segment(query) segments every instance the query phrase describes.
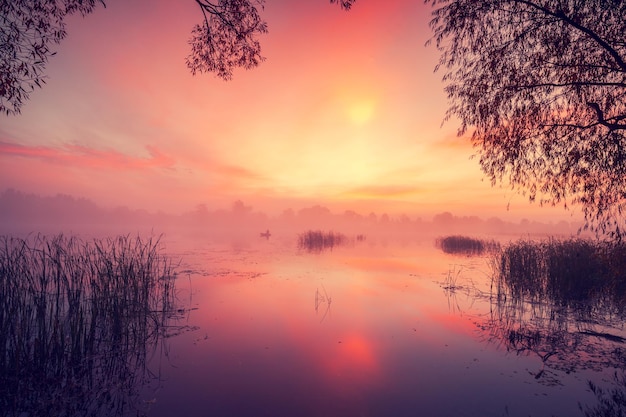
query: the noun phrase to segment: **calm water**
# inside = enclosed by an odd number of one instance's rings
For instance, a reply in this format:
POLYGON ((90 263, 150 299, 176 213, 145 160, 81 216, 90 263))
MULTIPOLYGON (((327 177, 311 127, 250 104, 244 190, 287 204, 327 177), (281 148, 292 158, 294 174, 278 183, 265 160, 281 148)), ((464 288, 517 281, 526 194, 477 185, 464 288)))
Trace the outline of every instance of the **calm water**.
POLYGON ((169 254, 181 259, 178 287, 180 302, 190 308, 153 357, 149 367, 157 378, 142 391, 151 416, 509 416, 565 416, 584 415, 579 407, 594 407, 598 400, 589 387, 589 381, 606 388, 614 387, 613 374, 622 367, 623 333, 620 322, 606 328, 600 320, 584 326, 562 315, 556 317, 554 309, 524 305, 518 301, 515 307, 495 304, 487 259, 445 255, 436 249, 431 240, 403 244, 370 240, 316 254, 297 249, 294 239, 261 239, 223 243, 172 237, 165 240, 169 254))
MULTIPOLYGON (((148 336, 140 356, 106 359, 121 343, 112 341, 95 363, 116 365, 79 367, 81 371, 58 381, 80 381, 82 392, 64 382, 41 395, 26 391, 21 402, 40 410, 53 397, 80 398, 95 415, 200 416, 344 417, 357 416, 569 416, 606 415, 600 411, 592 413, 603 397, 611 405, 610 389, 624 395, 626 383, 621 380, 626 359, 623 309, 600 303, 574 311, 545 300, 522 300, 492 287, 489 258, 446 255, 435 247, 432 239, 402 243, 371 238, 315 254, 297 248, 295 236, 216 241, 173 234, 163 237, 164 252, 179 261, 177 285, 177 314, 158 324, 159 332, 148 336)), ((87 415, 80 406, 65 412, 68 417, 87 415)), ((133 328, 119 334, 135 338, 133 328)), ((52 378, 65 373, 53 366, 52 378)), ((29 415, 4 413, 8 417, 29 415)))

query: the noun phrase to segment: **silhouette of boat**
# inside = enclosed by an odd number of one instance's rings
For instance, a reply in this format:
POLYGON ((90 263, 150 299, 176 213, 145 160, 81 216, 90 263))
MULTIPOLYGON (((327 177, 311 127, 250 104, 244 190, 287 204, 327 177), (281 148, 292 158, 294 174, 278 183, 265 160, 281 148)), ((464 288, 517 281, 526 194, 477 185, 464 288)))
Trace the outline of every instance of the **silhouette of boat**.
POLYGON ((266 232, 264 232, 260 233, 260 237, 265 237, 263 238, 269 239, 269 238, 271 235, 270 231, 268 230, 270 229, 266 230, 266 232))

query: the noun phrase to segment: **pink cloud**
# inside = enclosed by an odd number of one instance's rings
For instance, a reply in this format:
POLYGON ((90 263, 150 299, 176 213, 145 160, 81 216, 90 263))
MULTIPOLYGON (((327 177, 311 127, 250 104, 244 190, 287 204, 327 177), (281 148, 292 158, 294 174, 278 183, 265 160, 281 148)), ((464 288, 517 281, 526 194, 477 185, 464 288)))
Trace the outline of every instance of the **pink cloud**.
POLYGON ((232 165, 217 165, 214 170, 218 173, 223 175, 227 177, 245 180, 261 180, 265 179, 263 176, 253 171, 243 167, 232 165))
POLYGON ((433 147, 441 149, 450 150, 457 150, 463 152, 470 156, 474 148, 471 140, 471 135, 467 135, 459 136, 456 134, 449 134, 441 138, 433 144, 433 147))
POLYGON ((60 148, 40 146, 26 146, 14 143, 0 142, 0 156, 19 157, 37 159, 50 163, 86 167, 117 170, 137 170, 149 168, 173 168, 175 161, 172 157, 164 154, 155 147, 151 146, 145 146, 150 156, 148 157, 138 157, 130 156, 114 150, 99 150, 79 145, 66 145, 60 148))

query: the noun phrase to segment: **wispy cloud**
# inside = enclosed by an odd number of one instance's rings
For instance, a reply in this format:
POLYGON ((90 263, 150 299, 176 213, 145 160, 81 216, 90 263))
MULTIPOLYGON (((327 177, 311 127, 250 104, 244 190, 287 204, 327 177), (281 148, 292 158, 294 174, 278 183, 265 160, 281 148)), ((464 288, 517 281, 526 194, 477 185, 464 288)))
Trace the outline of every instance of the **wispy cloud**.
POLYGON ((266 178, 257 172, 240 166, 234 165, 226 165, 222 164, 214 167, 213 171, 218 174, 234 179, 239 180, 265 180, 266 178))
POLYGON ((413 196, 424 191, 420 188, 415 186, 399 185, 369 185, 351 189, 342 193, 342 197, 357 198, 380 199, 413 196))
POLYGON ((0 141, 0 156, 9 157, 19 157, 37 159, 50 163, 84 167, 119 170, 138 170, 150 168, 174 168, 175 160, 171 157, 161 152, 158 148, 151 146, 146 146, 149 156, 145 157, 130 156, 114 150, 101 150, 78 145, 66 145, 60 148, 41 146, 28 146, 0 141))
POLYGON ((459 136, 456 134, 450 134, 441 138, 433 143, 433 147, 439 149, 457 151, 465 152, 469 156, 474 153, 474 147, 471 141, 470 135, 459 136))

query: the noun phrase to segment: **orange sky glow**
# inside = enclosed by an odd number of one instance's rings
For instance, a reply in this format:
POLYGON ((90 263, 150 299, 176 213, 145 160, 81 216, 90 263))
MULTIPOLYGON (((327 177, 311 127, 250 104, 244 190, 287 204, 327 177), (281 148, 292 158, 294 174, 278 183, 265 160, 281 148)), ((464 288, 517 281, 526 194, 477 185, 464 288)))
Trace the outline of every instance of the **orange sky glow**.
POLYGON ((428 46, 430 9, 420 1, 359 0, 349 13, 324 0, 267 0, 264 13, 270 32, 261 38, 266 61, 253 71, 237 70, 232 81, 225 82, 212 75, 191 75, 185 64, 191 27, 202 19, 195 1, 143 0, 108 0, 106 9, 101 7, 85 18, 71 17, 66 38, 49 64, 47 85, 34 92, 19 116, 3 117, 0 126, 0 190, 10 188, 46 195, 62 193, 88 198, 103 206, 124 206, 177 213, 190 210, 200 204, 220 209, 238 200, 271 214, 321 203, 335 211, 382 212, 427 215, 440 212, 519 219, 523 217, 571 219, 572 213, 559 208, 541 208, 504 187, 492 187, 481 173, 469 141, 456 137, 456 122, 442 123, 447 104, 440 73, 433 72, 439 54, 433 46, 428 46))

